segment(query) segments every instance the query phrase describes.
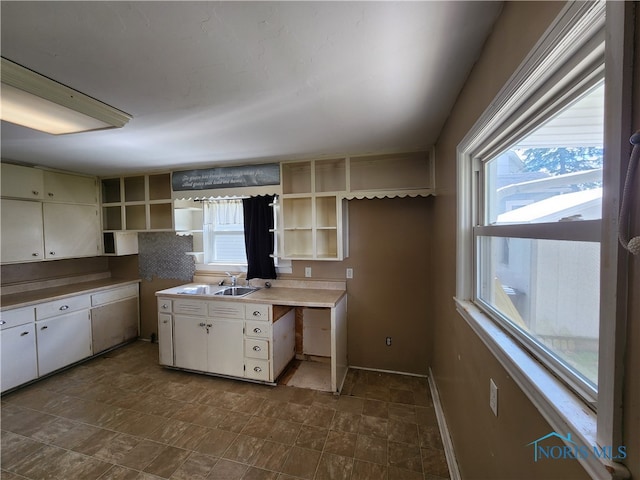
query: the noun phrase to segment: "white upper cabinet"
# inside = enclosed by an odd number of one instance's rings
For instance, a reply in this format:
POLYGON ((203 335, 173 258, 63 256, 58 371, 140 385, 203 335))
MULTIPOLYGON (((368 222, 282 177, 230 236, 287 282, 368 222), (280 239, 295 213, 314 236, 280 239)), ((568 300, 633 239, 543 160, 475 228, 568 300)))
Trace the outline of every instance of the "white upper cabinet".
POLYGON ((1 199, 1 222, 0 263, 44 260, 42 208, 42 203, 17 200, 1 199))
POLYGON ((95 178, 49 171, 44 171, 44 201, 97 205, 98 201, 97 195, 98 193, 97 181, 95 178))
POLYGON ((41 200, 44 198, 43 171, 38 169, 3 163, 0 164, 1 170, 1 193, 3 197, 7 197, 28 199, 41 200))
POLYGON ((96 256, 101 254, 100 235, 100 224, 97 207, 90 205, 43 203, 44 220, 45 258, 50 259, 90 256, 96 256))
POLYGON ((102 250, 98 204, 98 187, 96 178, 79 175, 46 171, 41 169, 2 163, 2 207, 0 241, 0 263, 9 263, 92 256, 100 255, 102 250))

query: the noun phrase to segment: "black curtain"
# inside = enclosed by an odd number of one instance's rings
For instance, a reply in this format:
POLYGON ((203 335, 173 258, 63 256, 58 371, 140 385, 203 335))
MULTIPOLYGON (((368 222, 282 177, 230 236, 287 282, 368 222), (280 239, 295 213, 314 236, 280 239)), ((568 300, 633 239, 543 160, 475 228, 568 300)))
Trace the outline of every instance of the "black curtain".
POLYGON ((246 276, 247 280, 254 278, 276 279, 276 271, 272 255, 274 251, 274 235, 272 231, 274 224, 273 210, 271 205, 274 200, 274 196, 262 196, 243 199, 244 229, 248 268, 246 276))

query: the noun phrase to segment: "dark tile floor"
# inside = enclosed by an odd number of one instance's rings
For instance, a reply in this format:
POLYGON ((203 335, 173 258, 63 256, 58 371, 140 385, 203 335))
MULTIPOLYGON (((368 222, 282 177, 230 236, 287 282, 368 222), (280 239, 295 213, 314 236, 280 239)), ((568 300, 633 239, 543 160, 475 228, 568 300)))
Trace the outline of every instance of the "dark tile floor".
POLYGON ((157 345, 144 342, 136 342, 2 397, 1 460, 2 479, 124 480, 179 479, 269 480, 273 479, 434 480, 448 477, 447 466, 426 379, 351 369, 341 395, 283 386, 273 387, 165 369, 157 364, 157 345))

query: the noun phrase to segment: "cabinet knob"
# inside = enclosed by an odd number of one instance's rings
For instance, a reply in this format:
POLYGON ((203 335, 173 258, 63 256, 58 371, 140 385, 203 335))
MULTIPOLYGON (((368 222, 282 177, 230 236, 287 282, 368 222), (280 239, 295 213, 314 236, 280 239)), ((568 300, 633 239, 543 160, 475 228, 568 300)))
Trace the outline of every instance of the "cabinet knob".
POLYGON ((200 327, 204 327, 207 325, 203 322, 202 322, 200 323, 199 324, 200 327))
POLYGON ((48 192, 48 196, 51 197, 55 196, 54 195, 54 193, 50 192, 48 192))
POLYGON ((253 370, 256 372, 260 372, 262 371, 261 367, 256 366, 253 370))
POLYGON ((55 255, 55 251, 50 251, 49 254, 51 255, 55 255))
POLYGON ((29 335, 28 334, 30 333, 27 331, 23 332, 22 331, 21 336, 29 335))
POLYGON ((42 326, 41 329, 42 330, 48 329, 48 326, 44 325, 46 326, 42 326))
POLYGON ((0 320, 0 325, 3 325, 7 323, 6 321, 2 320, 0 320))
POLYGON ((166 324, 168 323, 168 320, 164 320, 163 323, 166 324))
POLYGON ((166 304, 164 304, 160 307, 163 309, 168 309, 168 305, 166 304))
POLYGON ((39 255, 39 253, 35 252, 33 253, 32 254, 33 257, 38 257, 39 255))
POLYGON ((261 316, 261 312, 259 311, 254 311, 253 313, 253 317, 254 316, 258 317, 261 316))
POLYGON ((69 309, 69 306, 67 305, 61 305, 63 306, 59 307, 59 310, 64 311, 69 309))
POLYGON ((257 351, 255 352, 261 351, 261 347, 260 347, 256 345, 256 346, 253 347, 253 351, 257 351))
POLYGON ((32 189, 32 194, 35 196, 39 195, 39 191, 33 190, 32 189))
POLYGON ((259 328, 257 327, 253 329, 253 332, 256 333, 260 333, 263 331, 259 328))

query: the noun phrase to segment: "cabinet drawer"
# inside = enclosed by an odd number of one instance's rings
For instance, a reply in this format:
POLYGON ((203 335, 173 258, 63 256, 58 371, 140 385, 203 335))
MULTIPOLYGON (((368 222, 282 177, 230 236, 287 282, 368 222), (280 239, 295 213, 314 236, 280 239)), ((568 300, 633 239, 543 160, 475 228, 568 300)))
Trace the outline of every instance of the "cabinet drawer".
POLYGON ((172 305, 174 313, 180 313, 189 315, 202 316, 207 316, 207 303, 203 301, 175 300, 172 305))
POLYGON ((157 301, 157 308, 159 313, 168 313, 172 312, 172 300, 168 298, 158 298, 157 301))
POLYGON ((270 363, 268 360, 250 359, 245 359, 245 377, 257 380, 264 381, 270 381, 270 363))
POLYGON ((137 284, 113 289, 91 295, 91 306, 97 306, 136 296, 138 295, 138 286, 137 284))
POLYGON ((270 321, 270 305, 252 304, 244 304, 245 309, 244 313, 247 320, 253 320, 270 321))
POLYGON ((44 303, 36 306, 36 320, 39 320, 71 312, 90 308, 90 295, 81 295, 79 296, 71 297, 44 303))
POLYGON ((16 326, 34 322, 34 306, 30 307, 26 307, 7 310, 0 312, 0 330, 16 326))
POLYGON ((219 318, 217 317, 244 319, 244 304, 231 301, 232 302, 209 302, 209 316, 215 318, 219 318))
POLYGON ((257 337, 266 339, 270 338, 270 324, 260 321, 245 321, 245 335, 249 337, 257 337))
POLYGON ((269 359, 269 343, 267 340, 253 339, 245 339, 244 343, 245 345, 245 357, 252 358, 262 359, 266 360, 269 359))

